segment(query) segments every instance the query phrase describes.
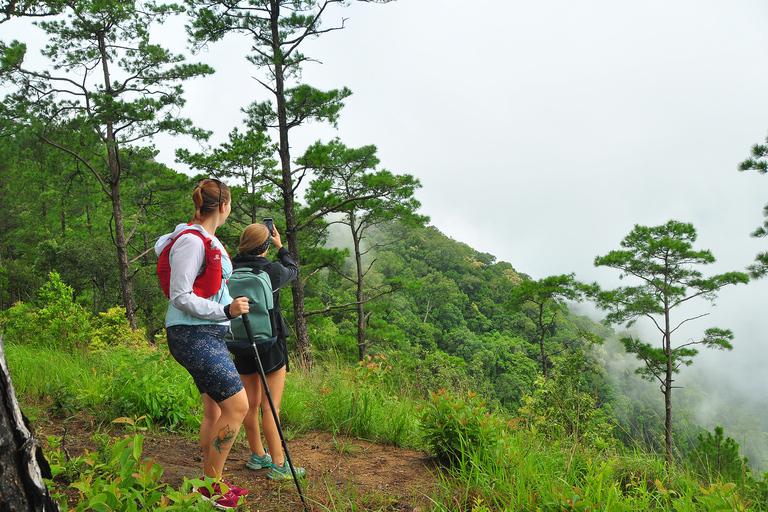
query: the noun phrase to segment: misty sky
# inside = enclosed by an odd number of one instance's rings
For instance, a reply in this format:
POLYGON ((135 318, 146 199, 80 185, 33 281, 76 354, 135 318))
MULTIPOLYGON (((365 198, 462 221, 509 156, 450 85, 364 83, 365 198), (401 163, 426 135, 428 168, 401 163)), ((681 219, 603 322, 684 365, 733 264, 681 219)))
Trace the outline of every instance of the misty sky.
MULTIPOLYGON (((402 0, 386 5, 359 4, 330 10, 324 25, 333 26, 346 17, 346 28, 307 44, 303 52, 323 63, 305 65, 304 82, 323 89, 347 86, 355 93, 347 101, 336 130, 317 125, 295 132, 292 141, 294 157, 313 141, 338 136, 347 146, 377 145, 383 168, 416 176, 424 186, 417 194, 433 225, 451 237, 507 262, 535 279, 574 271, 581 281, 598 281, 608 288, 619 284, 616 270, 593 268, 593 258, 614 249, 635 224, 660 225, 671 219, 693 223, 700 235, 696 248, 711 249, 718 262, 704 274, 744 269, 759 251, 768 249, 768 240, 750 238, 749 234, 763 222, 762 208, 768 201, 768 176, 737 172, 737 166, 768 133, 768 3, 756 0, 732 1, 510 0, 402 0)), ((768 388, 765 300, 768 282, 756 282, 723 291, 714 310, 703 302, 696 312, 712 312, 693 324, 693 334, 715 325, 735 331, 734 352, 700 355, 692 368, 747 395, 768 388)), ((239 108, 268 97, 253 77, 261 74, 242 58, 250 47, 247 38, 233 36, 191 60, 204 60, 218 69, 216 75, 186 85, 188 104, 184 114, 215 134, 212 143, 219 144, 242 119, 239 108)), ((183 171, 172 159, 175 147, 198 149, 181 139, 158 138, 159 160, 183 171)), ((0 25, 0 39, 30 39, 16 21, 0 25)), ((162 34, 181 51, 184 35, 170 27, 162 34)))
MULTIPOLYGON (((619 285, 616 270, 593 267, 594 258, 616 248, 635 225, 660 225, 671 219, 693 223, 699 234, 698 248, 710 248, 719 262, 703 270, 706 274, 744 269, 759 251, 768 249, 768 240, 750 238, 749 234, 763 222, 762 208, 768 201, 768 176, 736 171, 754 143, 763 142, 768 132, 768 30, 768 3, 757 1, 519 1, 400 0, 386 5, 357 4, 330 12, 326 27, 348 17, 345 29, 314 41, 304 51, 323 63, 305 66, 304 81, 320 88, 350 87, 353 93, 341 115, 338 131, 314 126, 293 138, 294 156, 317 138, 339 137, 349 146, 376 144, 384 168, 417 176, 424 187, 417 193, 432 224, 451 237, 507 262, 536 279, 573 271, 581 281, 598 281, 608 288, 619 285)), ((714 309, 701 302, 695 312, 712 314, 689 325, 692 338, 713 325, 734 330, 734 351, 700 355, 693 368, 746 393, 768 387, 768 357, 763 349, 768 325, 764 305, 768 283, 758 282, 723 290, 714 309)), ((190 112, 200 124, 215 129, 223 141, 244 102, 267 97, 252 77, 256 71, 240 59, 246 41, 235 38, 199 57, 235 65, 199 88, 190 88, 190 102, 207 108, 190 112)))

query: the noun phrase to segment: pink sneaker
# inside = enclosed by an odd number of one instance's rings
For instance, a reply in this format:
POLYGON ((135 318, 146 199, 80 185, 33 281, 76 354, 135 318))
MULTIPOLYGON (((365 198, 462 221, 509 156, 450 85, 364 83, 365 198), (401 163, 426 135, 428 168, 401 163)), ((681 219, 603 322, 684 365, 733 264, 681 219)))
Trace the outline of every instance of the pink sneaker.
POLYGON ((211 501, 212 505, 218 508, 223 509, 233 509, 237 507, 242 503, 243 505, 245 502, 245 498, 241 496, 238 496, 231 492, 228 492, 225 496, 215 499, 211 501))
POLYGON ((234 494, 239 497, 240 496, 245 496, 249 494, 249 490, 236 486, 225 479, 222 479, 221 482, 227 486, 230 492, 234 494))
POLYGON ((215 483, 213 486, 214 490, 213 499, 210 492, 207 487, 202 487, 198 489, 194 489, 195 491, 200 493, 204 500, 209 501, 214 507, 222 509, 231 509, 235 508, 239 505, 242 497, 242 503, 245 503, 245 498, 237 495, 230 489, 226 494, 221 495, 221 490, 219 484, 215 483))

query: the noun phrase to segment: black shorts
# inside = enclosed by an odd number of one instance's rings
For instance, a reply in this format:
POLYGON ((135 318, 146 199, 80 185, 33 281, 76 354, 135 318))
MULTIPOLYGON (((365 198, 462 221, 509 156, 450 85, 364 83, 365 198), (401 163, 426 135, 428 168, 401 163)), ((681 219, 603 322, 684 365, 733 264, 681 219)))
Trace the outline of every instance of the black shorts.
MULTIPOLYGON (((234 364, 237 370, 240 375, 250 375, 258 372, 258 364, 251 343, 244 341, 227 341, 227 347, 234 358, 234 364)), ((265 375, 275 372, 286 365, 287 355, 287 349, 285 340, 278 339, 269 349, 264 351, 260 350, 258 352, 265 375)))

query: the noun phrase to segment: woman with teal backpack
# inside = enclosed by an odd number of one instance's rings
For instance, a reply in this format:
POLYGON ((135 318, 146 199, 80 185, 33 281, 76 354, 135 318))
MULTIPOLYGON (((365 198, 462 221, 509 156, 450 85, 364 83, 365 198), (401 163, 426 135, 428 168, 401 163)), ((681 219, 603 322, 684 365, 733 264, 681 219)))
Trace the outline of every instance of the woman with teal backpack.
MULTIPOLYGON (((288 368, 287 338, 289 330, 280 310, 280 288, 286 286, 298 276, 298 268, 287 250, 282 244, 280 236, 275 227, 261 224, 251 224, 241 233, 238 257, 233 258, 233 269, 248 268, 265 272, 269 277, 273 291, 274 319, 276 342, 263 351, 259 348, 259 354, 272 400, 278 417, 288 368), (270 245, 277 247, 279 262, 273 262, 266 258, 270 245)), ((258 372, 258 364, 249 341, 244 339, 229 345, 234 357, 234 361, 248 396, 249 408, 243 424, 251 451, 251 456, 245 467, 254 470, 269 468, 267 479, 291 479, 292 474, 285 460, 279 432, 258 372), (269 452, 263 448, 259 423, 259 408, 262 412, 262 425, 269 452)), ((297 477, 302 478, 307 472, 304 468, 294 467, 297 477)))

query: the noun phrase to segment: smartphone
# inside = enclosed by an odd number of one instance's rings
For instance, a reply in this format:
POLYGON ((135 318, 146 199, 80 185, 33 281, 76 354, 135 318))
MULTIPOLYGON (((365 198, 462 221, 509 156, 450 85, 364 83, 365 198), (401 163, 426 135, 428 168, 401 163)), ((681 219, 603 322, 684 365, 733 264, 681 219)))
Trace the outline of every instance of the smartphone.
POLYGON ((264 224, 268 229, 270 236, 274 236, 273 223, 273 218, 264 218, 263 221, 264 224))

